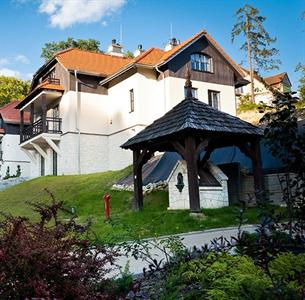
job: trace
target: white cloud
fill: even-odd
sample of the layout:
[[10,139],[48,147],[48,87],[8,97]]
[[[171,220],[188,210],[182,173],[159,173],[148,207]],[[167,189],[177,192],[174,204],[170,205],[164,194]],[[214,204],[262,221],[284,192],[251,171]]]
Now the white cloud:
[[21,54],[17,55],[14,57],[15,62],[16,61],[24,64],[29,64],[30,62],[30,61],[25,55]]
[[101,25],[105,27],[108,25],[107,21],[102,21]]
[[19,71],[6,68],[1,68],[0,71],[0,75],[5,76],[12,77],[21,78],[21,73]]
[[9,60],[6,58],[0,58],[0,65],[5,65],[9,64]]
[[39,10],[41,13],[45,13],[49,15],[49,19],[52,27],[58,27],[62,29],[69,27],[77,23],[88,23],[97,22],[101,20],[106,16],[110,15],[114,13],[118,10],[125,4],[127,0],[61,0],[40,0],[42,1],[40,5]]

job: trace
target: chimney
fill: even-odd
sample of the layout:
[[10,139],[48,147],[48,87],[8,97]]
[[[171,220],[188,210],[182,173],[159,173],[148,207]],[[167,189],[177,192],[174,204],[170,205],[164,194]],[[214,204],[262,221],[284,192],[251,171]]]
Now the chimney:
[[112,39],[111,45],[109,45],[107,53],[111,55],[123,57],[123,46],[118,43],[117,43],[116,39]]
[[167,51],[171,50],[172,49],[179,44],[178,43],[178,42],[176,38],[173,38],[169,40],[169,41],[165,46],[164,50]]
[[134,57],[136,57],[140,55],[144,52],[146,51],[142,49],[144,48],[143,47],[142,44],[139,44],[137,48],[134,52],[133,55],[134,53]]

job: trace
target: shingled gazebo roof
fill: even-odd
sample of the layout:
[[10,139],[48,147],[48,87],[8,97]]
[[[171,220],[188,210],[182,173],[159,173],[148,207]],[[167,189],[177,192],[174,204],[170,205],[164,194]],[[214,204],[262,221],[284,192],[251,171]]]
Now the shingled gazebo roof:
[[156,120],[150,125],[123,144],[121,147],[125,149],[133,149],[144,144],[148,145],[164,141],[171,137],[175,137],[189,133],[201,135],[213,135],[214,137],[220,135],[258,137],[263,135],[262,129],[229,114],[220,111],[192,97],[190,97],[185,99],[160,118]]

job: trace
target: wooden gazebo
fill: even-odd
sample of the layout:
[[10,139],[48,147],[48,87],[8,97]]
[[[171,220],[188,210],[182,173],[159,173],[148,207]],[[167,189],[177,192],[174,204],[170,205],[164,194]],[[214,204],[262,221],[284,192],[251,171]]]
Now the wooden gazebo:
[[134,193],[134,199],[133,206],[135,210],[140,210],[143,206],[142,173],[142,167],[152,156],[157,151],[174,151],[179,153],[187,163],[187,169],[188,177],[190,206],[191,212],[200,212],[198,169],[206,163],[214,149],[235,145],[252,160],[255,192],[258,200],[264,198],[264,183],[260,149],[260,139],[263,134],[261,129],[236,117],[220,111],[192,97],[190,75],[186,82],[187,94],[186,98],[163,116],[155,121],[121,146],[123,149],[131,149],[133,153]]

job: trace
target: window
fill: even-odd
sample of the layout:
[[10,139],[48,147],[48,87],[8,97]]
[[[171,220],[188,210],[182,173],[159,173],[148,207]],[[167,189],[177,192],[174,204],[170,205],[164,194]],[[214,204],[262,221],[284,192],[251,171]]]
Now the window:
[[242,85],[241,87],[240,87],[235,90],[236,94],[236,95],[240,95],[244,93],[244,89]]
[[130,98],[130,112],[133,112],[134,110],[134,91],[132,88],[129,92]]
[[[192,88],[192,97],[197,98],[197,88]],[[187,89],[188,88],[184,87],[184,96],[186,99],[187,95]]]
[[220,92],[217,91],[213,91],[209,90],[208,93],[208,97],[209,105],[213,107],[213,108],[220,109]]
[[191,54],[191,65],[193,70],[208,72],[213,72],[212,58],[204,54],[195,53],[197,54]]

